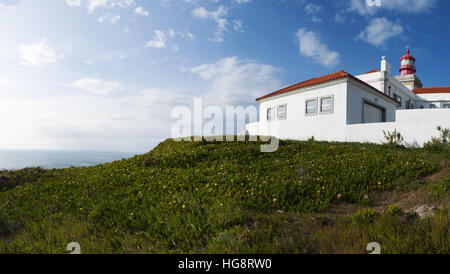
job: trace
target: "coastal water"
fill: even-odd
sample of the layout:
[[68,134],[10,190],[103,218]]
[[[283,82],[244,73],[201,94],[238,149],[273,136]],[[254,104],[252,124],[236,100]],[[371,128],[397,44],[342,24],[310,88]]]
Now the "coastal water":
[[90,166],[104,163],[131,157],[138,153],[110,152],[80,151],[43,150],[0,150],[0,170],[9,169],[19,169],[27,167],[41,167],[46,169],[59,168],[65,168],[73,166],[79,167],[80,166]]

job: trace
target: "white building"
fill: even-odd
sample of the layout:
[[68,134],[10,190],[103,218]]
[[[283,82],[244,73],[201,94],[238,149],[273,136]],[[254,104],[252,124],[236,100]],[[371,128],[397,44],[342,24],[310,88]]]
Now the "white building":
[[381,68],[357,76],[341,71],[305,81],[285,88],[256,99],[260,104],[260,117],[259,122],[247,124],[246,129],[250,135],[274,136],[283,139],[290,139],[303,140],[313,137],[317,140],[353,142],[370,142],[381,143],[385,141],[383,131],[398,131],[404,136],[407,143],[414,145],[422,145],[434,136],[438,136],[437,126],[450,128],[450,87],[423,88],[422,83],[416,75],[415,60],[408,50],[406,55],[401,58],[400,75],[396,76],[391,75],[391,66],[383,56],[381,63]]

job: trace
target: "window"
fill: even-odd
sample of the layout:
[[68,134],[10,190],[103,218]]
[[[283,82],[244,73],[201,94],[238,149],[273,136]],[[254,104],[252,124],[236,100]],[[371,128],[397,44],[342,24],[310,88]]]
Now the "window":
[[430,107],[430,109],[435,109],[436,107],[436,105],[435,104],[431,104]]
[[402,106],[402,97],[398,95],[395,93],[394,94],[394,99],[398,102],[400,107]]
[[317,114],[317,99],[310,99],[306,101],[306,110],[305,114],[308,115],[313,115]]
[[326,97],[322,97],[320,100],[320,113],[332,113],[333,111],[333,96],[328,96]]
[[268,108],[267,111],[267,120],[270,121],[274,120],[274,109],[272,108]]
[[278,106],[277,113],[277,117],[279,120],[283,120],[286,119],[286,113],[287,107],[285,103],[284,105],[282,105]]
[[450,104],[445,104],[444,103],[443,108],[450,108]]

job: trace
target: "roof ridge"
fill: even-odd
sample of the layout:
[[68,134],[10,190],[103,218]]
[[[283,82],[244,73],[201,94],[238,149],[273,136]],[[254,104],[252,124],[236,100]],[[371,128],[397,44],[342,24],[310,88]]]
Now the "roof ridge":
[[448,87],[425,87],[413,90],[414,93],[416,94],[439,93],[450,93],[450,86]]
[[344,71],[345,70],[342,70],[335,72],[324,75],[306,80],[286,87],[274,92],[270,93],[266,95],[256,99],[256,101],[257,101],[276,95],[296,89],[310,86],[318,84],[347,77],[352,76],[352,75]]

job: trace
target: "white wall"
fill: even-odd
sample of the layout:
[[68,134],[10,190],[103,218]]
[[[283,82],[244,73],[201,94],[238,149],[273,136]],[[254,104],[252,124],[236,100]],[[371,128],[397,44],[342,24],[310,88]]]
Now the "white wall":
[[[346,123],[347,85],[345,79],[338,80],[314,87],[314,89],[306,88],[298,90],[279,96],[267,99],[260,102],[260,121],[259,125],[249,124],[246,129],[252,134],[259,131],[259,135],[271,135],[286,139],[308,138],[312,136],[318,136],[331,137],[339,133],[343,137],[346,135],[343,129]],[[287,104],[287,118],[283,120],[267,121],[267,107],[276,107],[283,104]],[[334,109],[332,113],[328,114],[320,114],[320,97],[334,95]],[[306,99],[317,98],[318,102],[317,107],[317,114],[310,116],[305,114]]]
[[422,106],[425,108],[430,108],[430,105],[433,104],[438,108],[443,108],[445,104],[446,105],[450,104],[450,93],[435,93],[431,94],[418,94],[417,97],[419,99],[417,102],[417,108],[419,108]]
[[373,91],[369,91],[364,85],[351,81],[350,81],[348,85],[347,95],[346,112],[347,113],[346,124],[357,124],[362,123],[362,118],[363,100],[365,100],[386,109],[386,121],[389,122],[395,121],[396,103],[392,101],[387,98],[382,94],[378,94]]
[[403,135],[408,144],[423,146],[421,145],[430,140],[433,136],[438,137],[439,133],[436,128],[439,126],[446,128],[450,128],[450,109],[415,109],[413,110],[397,110],[396,116],[397,122],[385,123],[350,125],[346,127],[346,137],[345,141],[352,142],[366,142],[381,143],[385,142],[383,130],[393,132],[395,129]]
[[415,106],[415,102],[416,97],[414,93],[405,86],[391,75],[383,71],[379,72],[375,72],[367,74],[358,75],[357,78],[369,84],[379,90],[388,95],[389,93],[389,85],[391,88],[391,97],[394,98],[394,93],[401,96],[402,100],[401,105],[398,109],[405,109],[407,105],[407,101],[410,99]]
[[[413,110],[397,110],[396,116],[398,121],[394,122],[380,123],[346,125],[338,129],[334,129],[330,131],[323,131],[322,128],[318,128],[312,132],[308,130],[307,133],[299,132],[296,138],[288,138],[290,139],[305,140],[312,136],[317,140],[348,142],[360,142],[383,143],[385,142],[383,131],[387,131],[392,132],[396,130],[402,134],[408,144],[421,146],[433,137],[439,137],[439,133],[436,128],[439,126],[446,128],[450,128],[450,109],[417,109]],[[265,129],[265,125],[261,123],[253,123],[247,125],[247,129],[250,135],[258,135],[260,127],[265,134],[259,135],[269,135]],[[273,135],[276,136],[280,138],[280,135]],[[281,139],[287,139],[282,136]]]

